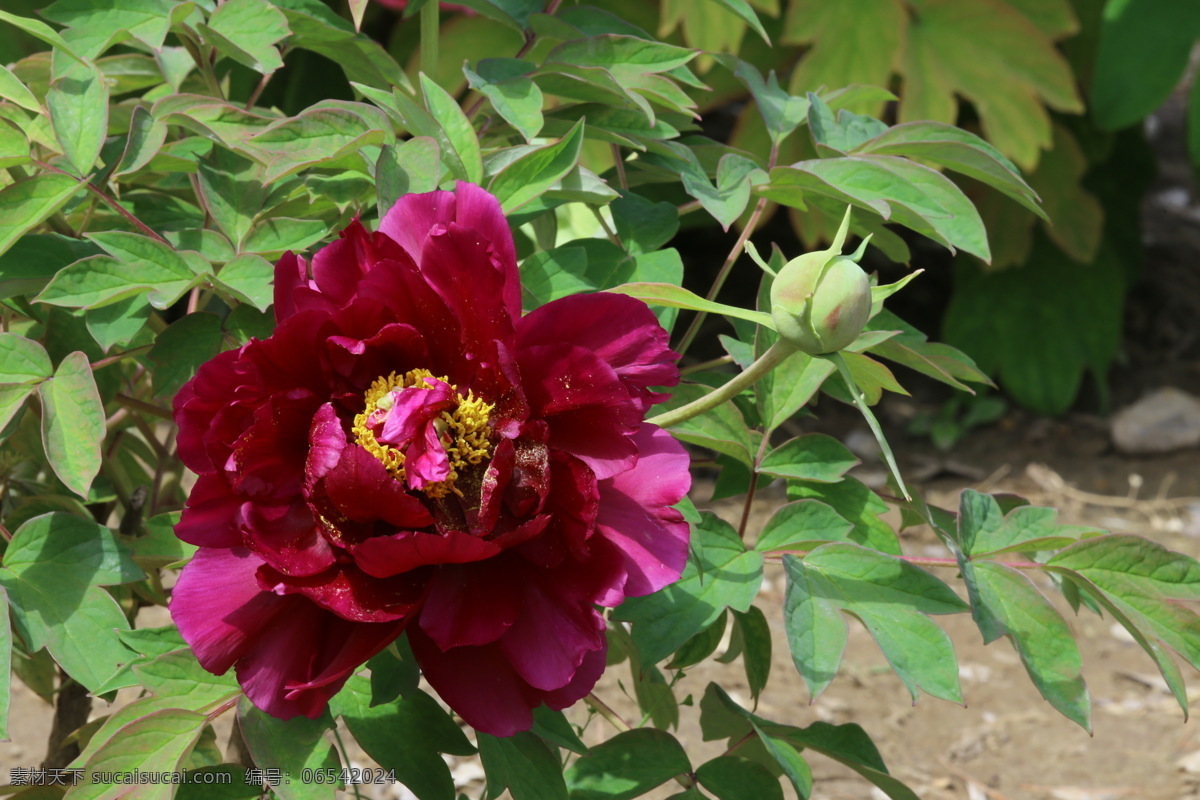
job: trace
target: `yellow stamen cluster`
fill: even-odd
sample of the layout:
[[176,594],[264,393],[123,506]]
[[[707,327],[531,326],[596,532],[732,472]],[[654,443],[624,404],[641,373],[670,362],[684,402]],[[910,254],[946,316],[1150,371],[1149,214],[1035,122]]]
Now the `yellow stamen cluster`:
[[[446,480],[427,485],[423,490],[428,497],[439,499],[452,492],[461,496],[461,492],[454,486],[461,468],[482,463],[491,453],[488,431],[489,414],[493,406],[474,396],[470,390],[464,398],[452,384],[458,403],[457,407],[442,412],[434,423],[447,453],[450,470]],[[447,376],[436,377],[427,369],[414,369],[399,375],[395,372],[375,380],[364,395],[365,409],[355,417],[352,429],[358,443],[379,460],[393,477],[402,482],[405,478],[405,455],[398,449],[378,441],[372,428],[372,419],[377,413],[389,410],[393,403],[391,392],[397,389],[411,388],[430,389],[434,387],[424,379],[431,378],[449,384]]]

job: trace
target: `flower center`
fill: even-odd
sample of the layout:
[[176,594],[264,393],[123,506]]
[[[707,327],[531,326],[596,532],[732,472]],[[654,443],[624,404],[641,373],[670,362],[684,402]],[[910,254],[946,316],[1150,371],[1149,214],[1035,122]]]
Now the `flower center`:
[[358,443],[380,461],[392,476],[410,488],[422,491],[431,498],[441,498],[452,492],[463,496],[454,484],[466,465],[478,465],[491,455],[491,446],[488,437],[489,414],[493,407],[469,391],[464,398],[445,376],[436,377],[426,369],[415,369],[399,375],[395,372],[375,380],[364,395],[365,409],[355,417],[352,429]]

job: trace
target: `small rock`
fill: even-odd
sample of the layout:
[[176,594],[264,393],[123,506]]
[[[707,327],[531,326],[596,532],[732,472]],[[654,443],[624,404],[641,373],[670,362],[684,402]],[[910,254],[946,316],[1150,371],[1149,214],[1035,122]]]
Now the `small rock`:
[[1144,454],[1161,453],[1200,444],[1200,399],[1174,387],[1165,387],[1151,392],[1136,402],[1117,413],[1112,420],[1112,436],[1115,446],[1125,454]]

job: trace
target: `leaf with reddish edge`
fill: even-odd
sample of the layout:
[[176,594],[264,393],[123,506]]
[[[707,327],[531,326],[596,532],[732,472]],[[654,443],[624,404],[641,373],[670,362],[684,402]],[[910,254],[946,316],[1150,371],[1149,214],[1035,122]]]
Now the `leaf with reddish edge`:
[[42,405],[42,439],[46,454],[55,473],[69,489],[82,497],[86,497],[92,482],[99,471],[101,462],[101,446],[106,434],[104,410],[87,355],[78,351],[69,355],[60,363],[53,376],[41,384],[38,390]]
[[[89,758],[82,768],[88,776],[71,788],[71,797],[94,800],[124,795],[114,792],[110,783],[91,777],[92,772],[120,773],[147,772],[158,774],[179,772],[192,749],[209,721],[207,716],[190,710],[169,708],[154,711],[124,726]],[[147,800],[170,800],[176,787],[168,781],[139,787],[136,795]]]

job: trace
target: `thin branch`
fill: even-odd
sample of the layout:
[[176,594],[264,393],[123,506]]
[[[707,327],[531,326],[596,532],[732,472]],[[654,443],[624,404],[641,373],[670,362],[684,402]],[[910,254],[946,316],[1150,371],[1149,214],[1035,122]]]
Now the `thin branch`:
[[173,417],[170,411],[160,407],[137,399],[124,394],[117,394],[115,398],[118,403],[135,411],[139,411],[169,421],[173,421]]
[[633,730],[634,728],[594,693],[589,693],[584,699],[586,703],[594,709],[611,724],[623,732]]
[[684,376],[716,367],[722,366],[733,362],[732,356],[727,355],[685,367],[680,369],[680,375]]
[[[734,264],[740,256],[746,243],[754,232],[767,203],[767,198],[760,198],[754,210],[717,275],[706,297],[710,301],[715,299],[723,286]],[[693,319],[676,349],[682,356],[696,337],[707,314],[699,311]],[[778,156],[778,143],[773,143],[768,160],[767,172],[773,169]]]
[[[107,205],[148,236],[173,248],[172,244],[163,237],[140,220],[102,190],[87,180],[80,180],[81,184]],[[74,179],[79,180],[78,176],[39,161],[31,161],[35,166],[49,172],[65,175]]]
[[101,359],[91,363],[90,365],[93,371],[100,369],[118,362],[126,358],[144,351],[146,351],[153,347],[152,343],[127,350]]
[[622,190],[627,191],[629,187],[623,158],[621,152],[620,146],[613,142],[610,146],[618,179],[618,183]]

